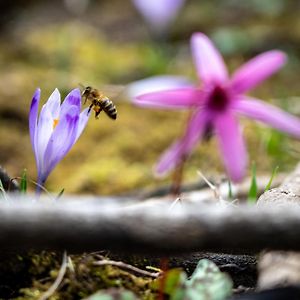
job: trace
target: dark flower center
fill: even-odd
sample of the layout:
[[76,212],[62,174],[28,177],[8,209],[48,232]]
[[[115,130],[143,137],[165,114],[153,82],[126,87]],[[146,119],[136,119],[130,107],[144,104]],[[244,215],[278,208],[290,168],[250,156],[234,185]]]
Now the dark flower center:
[[207,107],[212,110],[217,111],[224,111],[227,107],[229,103],[229,98],[227,93],[222,87],[218,86],[215,86],[210,95],[207,103]]

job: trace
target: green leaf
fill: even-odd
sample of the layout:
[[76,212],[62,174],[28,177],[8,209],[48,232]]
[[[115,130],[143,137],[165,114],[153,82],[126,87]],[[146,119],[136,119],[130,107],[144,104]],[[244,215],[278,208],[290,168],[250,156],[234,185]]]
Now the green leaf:
[[3,192],[1,193],[5,192],[1,179],[0,180],[0,192]]
[[270,189],[274,178],[277,174],[279,167],[280,166],[276,166],[273,170],[271,176],[271,177],[265,189],[265,192]]
[[65,189],[63,188],[59,193],[56,198],[57,201],[64,193]]
[[162,275],[165,277],[160,277],[154,280],[151,284],[151,288],[154,290],[158,291],[161,287],[161,281],[163,280],[164,285],[163,290],[164,293],[170,296],[174,296],[178,289],[180,291],[180,287],[184,286],[184,284],[187,279],[186,273],[182,271],[182,270],[178,268],[175,268],[168,271]]
[[252,165],[252,175],[250,188],[248,194],[248,198],[247,202],[250,204],[252,204],[256,202],[257,198],[257,189],[256,172],[256,166],[254,162]]
[[137,298],[131,291],[118,289],[114,288],[111,288],[111,289],[100,291],[84,299],[85,300],[115,300],[113,299],[122,300],[137,300]]
[[153,281],[150,287],[158,292],[161,287],[162,279],[164,283],[163,290],[164,294],[168,295],[170,300],[223,300],[231,296],[233,283],[227,274],[221,272],[215,264],[207,259],[202,260],[200,260],[195,270],[190,279],[187,279],[187,274],[180,269],[172,269],[165,273],[163,278],[161,277]]
[[5,192],[1,179],[0,180],[0,197],[1,199],[5,199],[6,197],[5,196]]
[[228,199],[233,199],[232,185],[230,179],[228,182]]
[[21,177],[20,189],[21,193],[24,193],[24,195],[27,191],[27,171],[28,170],[24,169]]
[[186,281],[185,286],[185,292],[183,298],[170,298],[173,300],[177,300],[181,299],[188,300],[222,300],[226,299],[231,295],[233,286],[232,281],[228,275],[224,273],[222,273],[214,263],[206,259],[202,259],[204,260],[200,260],[195,270],[190,279]]

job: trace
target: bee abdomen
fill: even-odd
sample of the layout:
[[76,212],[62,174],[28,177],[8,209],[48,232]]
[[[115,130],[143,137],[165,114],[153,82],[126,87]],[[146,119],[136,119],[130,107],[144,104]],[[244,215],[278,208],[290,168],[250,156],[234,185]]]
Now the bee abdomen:
[[104,100],[104,102],[102,104],[103,109],[107,114],[109,117],[115,120],[117,117],[117,111],[115,106],[111,100],[107,99],[108,100]]

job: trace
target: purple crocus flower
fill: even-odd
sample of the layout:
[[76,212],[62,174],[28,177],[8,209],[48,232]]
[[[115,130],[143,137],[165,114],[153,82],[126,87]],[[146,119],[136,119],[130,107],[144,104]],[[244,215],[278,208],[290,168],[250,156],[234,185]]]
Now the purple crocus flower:
[[29,126],[31,142],[34,152],[37,166],[38,176],[37,184],[43,185],[51,172],[58,163],[68,152],[78,139],[86,125],[89,118],[88,109],[87,108],[81,112],[81,96],[79,88],[72,90],[66,97],[62,104],[61,103],[59,91],[56,88],[47,101],[43,106],[38,117],[38,111],[40,96],[40,89],[37,89],[34,94],[31,104],[29,118]]
[[161,33],[166,32],[169,26],[176,16],[178,12],[184,4],[185,0],[132,0],[135,6],[139,11],[150,26],[154,32]]
[[241,130],[237,119],[238,115],[245,116],[257,120],[296,137],[300,138],[300,119],[260,100],[244,94],[277,71],[286,61],[285,53],[275,50],[266,52],[257,56],[241,67],[229,78],[226,67],[220,54],[208,37],[201,33],[194,33],[191,39],[191,48],[197,71],[198,77],[202,79],[202,85],[198,88],[181,88],[149,93],[137,97],[136,103],[142,106],[151,107],[178,109],[191,108],[193,112],[189,121],[184,135],[169,148],[162,156],[156,167],[157,174],[162,175],[168,172],[181,163],[191,152],[198,142],[210,133],[216,134],[223,157],[224,163],[229,176],[234,182],[242,179],[245,173],[247,164],[247,154]]

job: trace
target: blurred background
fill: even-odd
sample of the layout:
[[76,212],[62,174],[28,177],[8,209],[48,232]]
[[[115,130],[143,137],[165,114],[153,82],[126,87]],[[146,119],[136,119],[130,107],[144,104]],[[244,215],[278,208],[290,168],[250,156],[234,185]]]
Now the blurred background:
[[[160,155],[183,131],[188,112],[150,110],[135,107],[124,91],[127,84],[149,76],[167,74],[186,76],[191,80],[197,80],[189,48],[189,38],[194,31],[201,31],[210,36],[223,54],[230,71],[258,53],[275,48],[285,51],[289,57],[288,64],[277,74],[253,91],[252,95],[273,103],[295,114],[300,115],[300,2],[293,0],[250,0],[246,1],[232,0],[186,0],[173,21],[160,32],[146,20],[130,0],[67,0],[63,1],[13,0],[15,1],[0,1],[0,163],[12,177],[19,176],[25,167],[31,180],[36,180],[36,169],[28,132],[28,113],[32,95],[37,86],[42,89],[42,102],[46,101],[56,86],[64,96],[80,83],[93,86],[105,92],[116,104],[118,111],[118,121],[112,121],[102,113],[98,121],[92,117],[84,133],[75,146],[49,177],[46,188],[57,193],[64,187],[67,193],[122,194],[138,189],[151,188],[169,183],[170,177],[161,180],[155,179],[152,173],[152,167]],[[291,170],[300,157],[299,142],[259,124],[242,119],[251,161],[256,161],[258,174],[271,174],[273,168],[278,165],[281,172]],[[196,170],[200,169],[207,177],[220,178],[224,172],[215,140],[198,147],[188,162],[185,171],[185,182],[194,182],[199,180]]]

